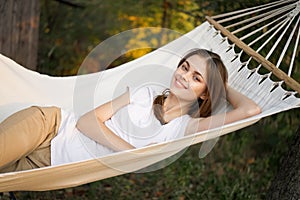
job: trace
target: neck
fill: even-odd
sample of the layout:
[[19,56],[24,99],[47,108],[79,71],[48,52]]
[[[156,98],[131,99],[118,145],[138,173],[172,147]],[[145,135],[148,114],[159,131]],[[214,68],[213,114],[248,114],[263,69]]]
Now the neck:
[[180,101],[174,94],[170,93],[166,99],[163,106],[164,114],[164,118],[166,122],[168,122],[177,117],[184,115],[188,113],[190,107],[190,103],[184,102],[185,101]]

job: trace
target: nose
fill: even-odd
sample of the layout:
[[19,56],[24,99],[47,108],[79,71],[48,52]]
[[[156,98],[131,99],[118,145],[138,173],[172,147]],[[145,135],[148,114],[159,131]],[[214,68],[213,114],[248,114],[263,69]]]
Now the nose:
[[182,78],[187,82],[188,82],[190,74],[190,72],[185,72],[187,73],[182,74]]

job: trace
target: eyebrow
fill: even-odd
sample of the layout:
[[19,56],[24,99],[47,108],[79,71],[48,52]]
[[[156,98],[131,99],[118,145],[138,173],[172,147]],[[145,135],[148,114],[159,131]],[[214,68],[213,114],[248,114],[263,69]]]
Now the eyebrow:
[[[195,73],[200,76],[202,77],[203,80],[204,78],[201,73],[195,70],[194,69],[194,73]],[[191,66],[189,62],[186,60],[183,62],[188,63],[186,64],[190,67]]]

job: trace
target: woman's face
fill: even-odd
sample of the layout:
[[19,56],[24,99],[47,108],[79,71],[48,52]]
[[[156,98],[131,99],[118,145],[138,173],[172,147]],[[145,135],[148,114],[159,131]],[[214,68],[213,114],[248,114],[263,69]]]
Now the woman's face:
[[181,101],[183,100],[189,102],[194,102],[199,97],[203,99],[206,98],[206,94],[207,84],[206,86],[207,78],[207,67],[206,60],[198,55],[192,55],[184,62],[178,67],[173,76],[170,88],[171,92],[177,96]]

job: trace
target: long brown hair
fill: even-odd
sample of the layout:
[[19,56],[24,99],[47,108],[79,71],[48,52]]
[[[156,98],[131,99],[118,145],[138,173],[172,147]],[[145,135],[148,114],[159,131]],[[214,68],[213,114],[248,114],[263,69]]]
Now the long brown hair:
[[[215,53],[208,50],[202,49],[192,49],[182,58],[178,64],[177,68],[190,57],[194,55],[198,55],[201,57],[206,59],[207,69],[207,75],[208,73],[207,82],[206,97],[204,100],[199,97],[192,105],[187,114],[194,118],[201,117],[207,117],[211,115],[216,113],[222,107],[226,101],[226,86],[228,75],[226,68],[221,59],[219,55]],[[170,91],[167,89],[160,95],[155,98],[153,102],[153,108],[156,118],[163,124],[167,123],[164,121],[163,114],[164,116],[163,107],[164,103]]]

